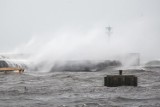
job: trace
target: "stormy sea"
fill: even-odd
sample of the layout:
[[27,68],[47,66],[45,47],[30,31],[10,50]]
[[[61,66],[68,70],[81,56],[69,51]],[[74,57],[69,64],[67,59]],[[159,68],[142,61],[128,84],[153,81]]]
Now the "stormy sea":
[[133,69],[123,71],[123,75],[134,75],[138,77],[138,87],[131,86],[109,87],[104,86],[104,77],[107,75],[119,75],[116,68],[110,66],[102,70],[96,71],[73,71],[75,70],[69,71],[63,71],[59,72],[55,70],[56,71],[50,72],[40,72],[28,70],[21,74],[15,73],[10,73],[6,74],[2,73],[0,75],[0,107],[160,107],[160,68],[156,67],[152,68],[138,69],[133,70]]

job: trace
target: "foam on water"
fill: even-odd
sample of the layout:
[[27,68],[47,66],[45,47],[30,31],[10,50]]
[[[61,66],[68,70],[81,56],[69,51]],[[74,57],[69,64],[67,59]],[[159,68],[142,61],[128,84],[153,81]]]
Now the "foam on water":
[[112,74],[118,74],[118,72],[112,68],[111,69],[107,69],[100,72],[52,72],[48,73],[32,72],[25,72],[21,75],[13,74],[15,75],[0,75],[0,84],[1,82],[0,91],[0,106],[10,106],[15,107],[19,106],[30,107],[34,106],[45,107],[51,107],[49,106],[58,107],[112,107],[116,106],[129,107],[134,107],[139,106],[144,107],[148,106],[149,107],[160,107],[160,101],[159,103],[160,97],[160,69],[155,71],[146,71],[140,72],[137,70],[136,72],[128,71],[122,72],[125,74],[129,74],[138,76],[138,87],[107,87],[103,86],[103,80],[105,75]]

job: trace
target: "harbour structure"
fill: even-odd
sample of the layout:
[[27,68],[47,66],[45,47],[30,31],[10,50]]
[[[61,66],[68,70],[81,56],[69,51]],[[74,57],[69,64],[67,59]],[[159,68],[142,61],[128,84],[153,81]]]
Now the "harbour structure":
[[24,72],[25,68],[25,65],[21,63],[16,63],[15,61],[7,59],[1,59],[0,62],[0,73],[5,73],[6,74],[14,72],[19,73],[20,73],[20,74]]
[[124,71],[120,70],[119,71],[119,75],[108,75],[105,77],[104,78],[104,86],[111,87],[126,86],[137,86],[138,84],[138,78],[134,75],[122,75],[122,72]]
[[4,68],[0,68],[0,72],[4,72],[6,74],[13,72],[15,72],[20,73],[20,74],[24,72],[24,69],[20,68],[16,68],[8,67],[2,67]]

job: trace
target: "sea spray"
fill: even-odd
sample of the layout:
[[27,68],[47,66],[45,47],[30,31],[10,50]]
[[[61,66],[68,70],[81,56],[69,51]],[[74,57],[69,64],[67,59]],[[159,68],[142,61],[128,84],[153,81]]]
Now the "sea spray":
[[[38,68],[42,71],[48,72],[52,69],[55,63],[61,61],[59,62],[74,60],[78,61],[85,60],[91,60],[89,61],[98,60],[117,60],[121,61],[123,66],[128,66],[133,65],[130,63],[134,62],[134,58],[133,61],[126,59],[118,58],[128,54],[129,53],[133,53],[137,52],[141,56],[142,62],[152,59],[151,56],[158,57],[158,50],[156,54],[154,53],[156,52],[153,48],[157,46],[160,43],[155,40],[151,41],[156,35],[152,36],[148,26],[146,26],[146,22],[148,24],[155,23],[149,19],[142,20],[143,18],[139,19],[124,23],[122,26],[118,25],[113,26],[113,33],[111,36],[111,40],[108,44],[107,37],[107,35],[104,26],[98,26],[93,29],[89,30],[86,32],[77,31],[76,28],[69,29],[62,31],[64,30],[60,30],[57,32],[49,33],[45,33],[43,32],[42,34],[38,33],[32,36],[34,37],[26,44],[22,46],[15,51],[18,53],[29,53],[30,57],[26,59],[30,62],[30,68],[34,68],[34,67]],[[147,31],[149,33],[146,33],[146,29]],[[151,44],[146,44],[149,43]],[[147,48],[145,47],[148,46]],[[148,51],[151,50],[153,51]]]
[[32,69],[34,66],[35,68],[39,67],[41,71],[49,71],[57,61],[61,61],[61,62],[65,61],[69,60],[68,61],[72,60],[79,61],[88,60],[92,61],[101,60],[105,61],[106,60],[114,60],[113,57],[115,54],[116,53],[112,53],[112,48],[107,48],[108,46],[106,41],[106,37],[105,32],[102,31],[104,30],[95,29],[94,30],[86,33],[87,34],[76,33],[72,33],[66,34],[69,32],[65,33],[60,33],[58,36],[53,34],[53,37],[49,37],[48,41],[46,41],[47,35],[44,42],[43,40],[44,36],[39,36],[41,37],[36,36],[33,38],[31,40],[21,51],[25,53],[30,52],[31,54],[30,58],[29,59],[32,65],[30,65]]

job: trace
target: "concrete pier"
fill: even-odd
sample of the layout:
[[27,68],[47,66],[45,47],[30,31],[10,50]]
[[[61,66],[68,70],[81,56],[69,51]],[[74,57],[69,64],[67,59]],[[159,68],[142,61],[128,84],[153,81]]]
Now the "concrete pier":
[[104,78],[104,86],[112,87],[125,86],[137,86],[138,78],[134,75],[122,75],[122,70],[119,70],[119,75],[108,75],[105,77]]
[[0,68],[0,72],[4,72],[5,74],[15,71],[21,74],[22,73],[24,72],[24,69],[20,68],[16,68],[8,67],[2,67],[4,68]]

